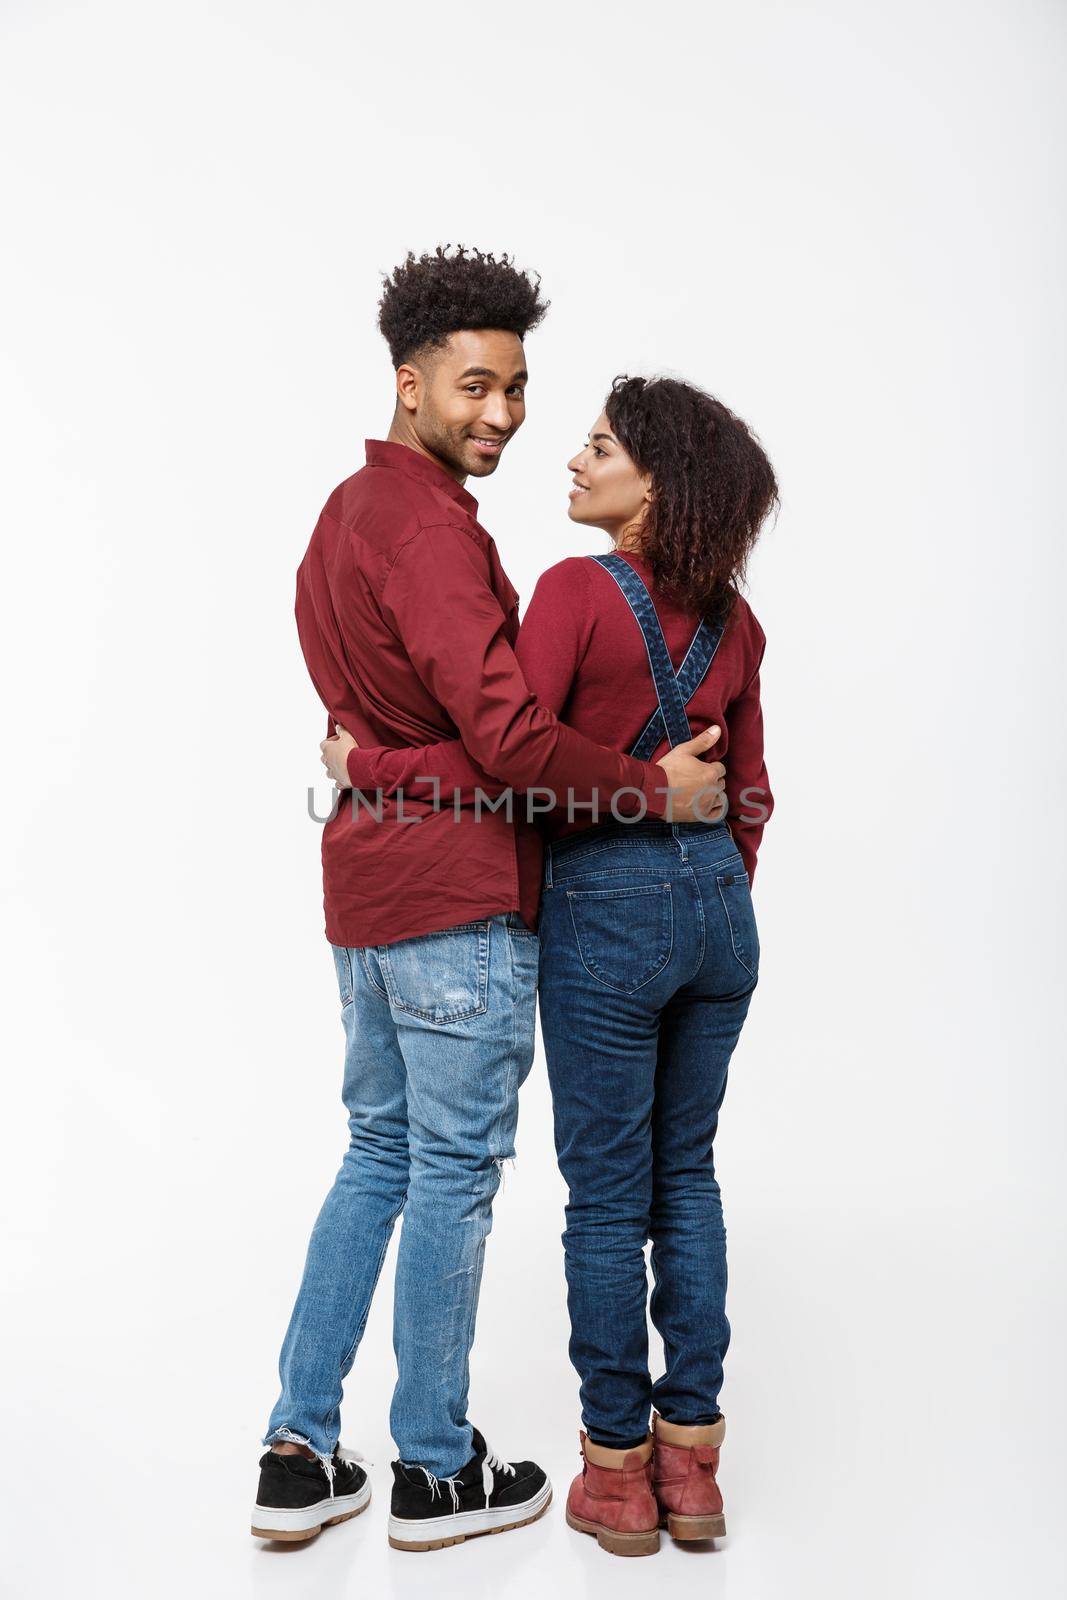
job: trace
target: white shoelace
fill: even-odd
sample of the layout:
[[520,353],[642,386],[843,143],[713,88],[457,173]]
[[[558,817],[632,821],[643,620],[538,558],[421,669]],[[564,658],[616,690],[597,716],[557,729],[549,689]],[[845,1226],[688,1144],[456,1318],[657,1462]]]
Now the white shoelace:
[[[419,1470],[424,1472],[431,1494],[431,1500],[441,1496],[440,1480],[424,1467],[420,1466]],[[454,1513],[459,1513],[459,1499],[454,1476],[444,1479],[449,1488]]]
[[[344,1463],[372,1465],[359,1452],[343,1446],[339,1442],[335,1449],[335,1453],[338,1459]],[[329,1485],[330,1499],[335,1498],[335,1489],[334,1482],[336,1469],[332,1458],[328,1461],[322,1461]]]
[[511,1476],[515,1476],[515,1467],[498,1457],[487,1445],[482,1468],[482,1478],[483,1488],[486,1498],[486,1508],[488,1508],[491,1495],[495,1486],[494,1473],[498,1471]]
[[[508,1476],[515,1476],[516,1468],[499,1457],[487,1446],[482,1466],[482,1484],[486,1499],[487,1509],[495,1486],[495,1473],[499,1472]],[[458,1514],[460,1509],[459,1498],[455,1476],[440,1480],[424,1466],[418,1465],[418,1470],[422,1471],[430,1491],[431,1499],[442,1498],[441,1487],[442,1480],[448,1486],[454,1514]],[[356,1456],[357,1461],[364,1458]]]

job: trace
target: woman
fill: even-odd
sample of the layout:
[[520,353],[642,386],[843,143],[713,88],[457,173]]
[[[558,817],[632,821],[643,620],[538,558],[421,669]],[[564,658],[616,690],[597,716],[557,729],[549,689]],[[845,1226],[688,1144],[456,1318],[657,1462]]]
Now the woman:
[[[522,624],[517,653],[531,690],[541,702],[590,738],[649,759],[714,724],[722,731],[712,755],[726,764],[726,815],[707,823],[597,820],[561,806],[548,817],[540,930],[540,1004],[560,1168],[569,1189],[564,1240],[573,1363],[581,1378],[583,1470],[570,1489],[567,1522],[616,1554],[655,1552],[662,1524],[679,1540],[709,1539],[726,1531],[716,1475],[725,1422],[717,1405],[727,1344],[725,1231],[712,1151],[730,1063],[759,975],[759,943],[749,890],[760,839],[772,805],[764,761],[759,685],[764,633],[737,588],[753,545],[778,496],[772,466],[748,428],[714,397],[675,379],[619,378],[583,449],[571,460],[570,520],[608,532],[615,548],[608,556],[568,558],[542,575]],[[427,795],[412,774],[434,775],[445,801],[501,792],[456,744],[411,751],[361,751],[360,788],[404,785],[405,798]],[[664,1342],[665,1371],[653,1384],[648,1367],[644,1247],[652,1241],[651,1318]]]

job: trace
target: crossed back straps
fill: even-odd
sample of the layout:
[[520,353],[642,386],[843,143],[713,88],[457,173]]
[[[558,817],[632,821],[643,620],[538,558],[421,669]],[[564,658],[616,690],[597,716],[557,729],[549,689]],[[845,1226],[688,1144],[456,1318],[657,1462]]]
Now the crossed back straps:
[[680,667],[675,673],[651,596],[643,580],[631,565],[617,552],[589,557],[604,568],[617,583],[639,626],[644,640],[658,703],[655,710],[629,752],[635,758],[647,761],[665,736],[672,748],[692,737],[686,708],[708,671],[721,640],[724,624],[713,626],[702,619]]

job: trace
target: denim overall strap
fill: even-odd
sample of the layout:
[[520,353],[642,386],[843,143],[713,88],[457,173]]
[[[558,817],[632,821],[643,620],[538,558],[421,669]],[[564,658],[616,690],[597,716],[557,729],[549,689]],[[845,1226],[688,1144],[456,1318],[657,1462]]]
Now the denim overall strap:
[[713,628],[705,620],[700,623],[678,673],[674,671],[653,602],[644,581],[629,563],[616,553],[592,557],[614,578],[627,601],[641,629],[657,695],[658,706],[629,752],[635,758],[647,761],[665,736],[672,747],[689,739],[691,731],[685,708],[708,672],[722,636],[723,625]]

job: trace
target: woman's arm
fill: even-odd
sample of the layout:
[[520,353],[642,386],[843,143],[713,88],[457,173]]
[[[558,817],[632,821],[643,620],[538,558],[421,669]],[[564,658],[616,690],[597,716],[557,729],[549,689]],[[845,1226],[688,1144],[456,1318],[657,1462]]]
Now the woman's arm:
[[725,709],[725,721],[730,734],[725,761],[726,768],[727,820],[752,882],[764,827],[772,812],[774,804],[764,757],[764,738],[759,671],[765,648],[765,639],[761,630],[759,654],[756,666],[743,690]]

